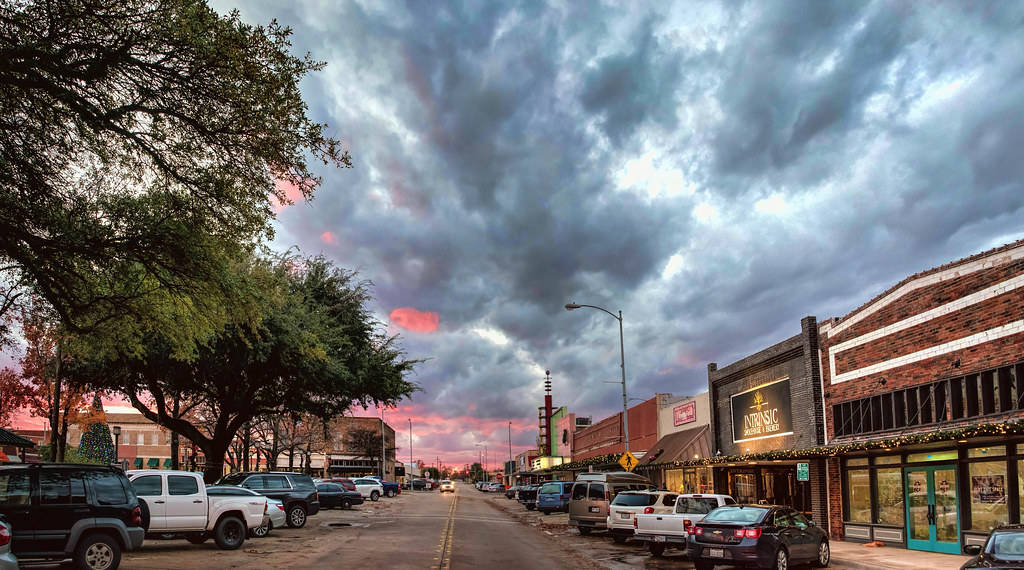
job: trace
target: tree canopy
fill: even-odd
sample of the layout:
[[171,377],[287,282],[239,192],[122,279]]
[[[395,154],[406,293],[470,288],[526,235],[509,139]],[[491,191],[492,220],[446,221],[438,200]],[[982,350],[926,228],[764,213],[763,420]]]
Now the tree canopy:
[[[271,234],[272,197],[287,203],[289,188],[308,198],[321,182],[306,163],[310,159],[351,167],[350,157],[320,124],[309,119],[298,83],[323,63],[290,54],[289,30],[273,22],[263,27],[244,24],[236,13],[221,17],[200,0],[28,0],[0,3],[0,153],[0,311],[0,323],[6,323],[20,295],[31,288],[50,303],[70,332],[118,331],[120,342],[159,330],[178,332],[166,340],[186,345],[230,320],[224,301],[236,293],[232,275],[223,271],[224,260],[242,256]],[[181,312],[189,314],[189,327],[182,327]],[[0,326],[0,341],[12,332]]]

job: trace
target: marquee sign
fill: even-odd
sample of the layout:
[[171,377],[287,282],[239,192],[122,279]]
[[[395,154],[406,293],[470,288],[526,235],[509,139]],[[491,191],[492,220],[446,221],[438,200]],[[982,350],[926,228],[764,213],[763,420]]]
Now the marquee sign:
[[792,435],[792,423],[789,378],[784,378],[731,396],[731,410],[733,430],[733,439],[735,443],[753,440]]
[[696,421],[696,403],[694,400],[673,408],[673,412],[674,426],[677,426]]

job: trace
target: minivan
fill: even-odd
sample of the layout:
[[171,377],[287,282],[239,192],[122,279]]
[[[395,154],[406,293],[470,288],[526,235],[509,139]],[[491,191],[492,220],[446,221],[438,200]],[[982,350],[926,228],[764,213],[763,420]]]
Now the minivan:
[[610,472],[608,473],[583,473],[578,476],[571,489],[569,504],[569,526],[576,526],[582,535],[588,535],[593,530],[603,530],[607,528],[606,521],[609,511],[609,503],[619,492],[627,490],[651,490],[655,488],[647,478],[630,472]]
[[537,493],[537,510],[546,515],[554,511],[567,511],[570,497],[571,489],[574,483],[570,481],[550,481],[542,484]]

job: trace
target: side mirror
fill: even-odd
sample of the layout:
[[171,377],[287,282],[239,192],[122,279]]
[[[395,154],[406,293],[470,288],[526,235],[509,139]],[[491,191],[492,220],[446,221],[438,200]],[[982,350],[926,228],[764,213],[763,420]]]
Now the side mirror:
[[970,544],[972,545],[967,545],[963,547],[963,552],[969,555],[976,556],[980,554],[982,550],[982,546],[975,544]]
[[808,520],[808,523],[806,523],[810,526],[815,526],[815,524],[813,520]]

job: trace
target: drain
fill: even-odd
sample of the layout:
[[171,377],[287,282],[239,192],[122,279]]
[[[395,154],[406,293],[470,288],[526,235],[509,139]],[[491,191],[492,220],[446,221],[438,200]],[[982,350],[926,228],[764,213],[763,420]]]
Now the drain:
[[348,527],[353,525],[351,523],[339,522],[331,522],[333,523],[328,523],[328,526],[335,527]]

